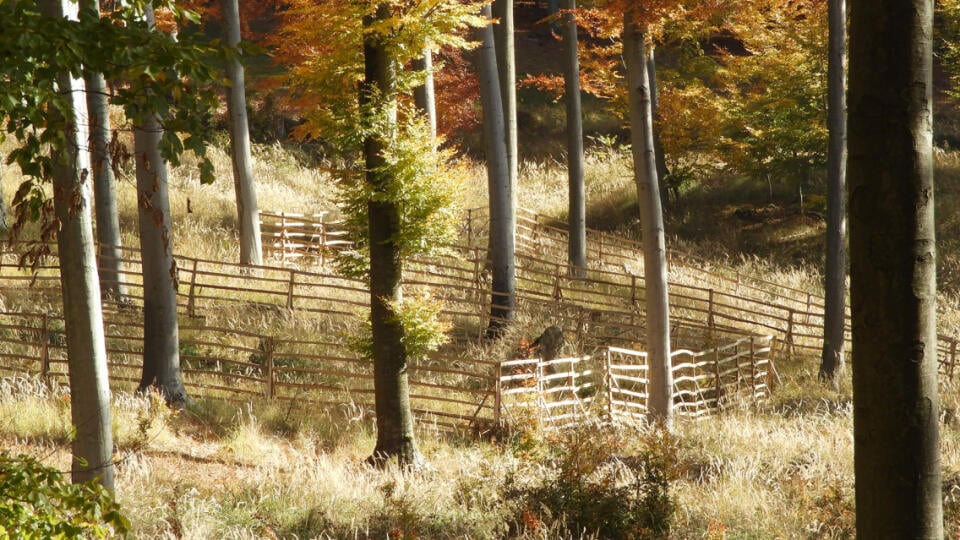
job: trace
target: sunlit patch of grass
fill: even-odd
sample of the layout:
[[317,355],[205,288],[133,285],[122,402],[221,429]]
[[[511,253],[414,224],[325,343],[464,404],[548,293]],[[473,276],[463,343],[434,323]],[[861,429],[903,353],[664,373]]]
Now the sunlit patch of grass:
[[49,386],[38,378],[30,377],[7,377],[0,380],[0,432],[6,435],[30,440],[66,443],[72,439],[73,433],[70,411],[70,395],[68,389],[62,386]]

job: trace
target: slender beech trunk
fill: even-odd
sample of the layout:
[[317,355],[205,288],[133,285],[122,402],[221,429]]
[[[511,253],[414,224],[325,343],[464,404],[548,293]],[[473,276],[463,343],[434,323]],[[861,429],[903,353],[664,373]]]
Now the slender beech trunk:
[[932,44],[934,0],[852,0],[850,33],[848,175],[850,235],[856,521],[858,538],[943,538],[940,460],[937,360],[934,195],[932,148]]
[[[490,227],[489,255],[492,274],[492,296],[490,320],[488,335],[492,337],[498,336],[504,327],[513,319],[515,302],[515,238],[514,183],[510,176],[504,132],[504,118],[497,70],[493,27],[487,26],[478,30],[478,56],[480,83],[480,95],[483,108],[483,130],[488,176]],[[491,9],[488,3],[482,9],[481,16],[490,19]]]
[[648,75],[651,92],[651,107],[654,120],[653,135],[655,158],[655,164],[660,185],[660,191],[661,205],[664,209],[669,208],[669,190],[666,184],[669,172],[660,135],[660,130],[657,124],[659,123],[659,96],[656,72],[655,47],[651,46],[647,52],[646,70]]
[[[143,392],[151,387],[157,388],[171,407],[178,408],[185,406],[187,397],[180,368],[178,321],[176,297],[178,281],[178,272],[173,253],[172,223],[169,204],[167,167],[160,153],[159,146],[163,130],[155,114],[148,111],[134,122],[134,138],[144,303],[144,342],[143,371],[138,390]],[[144,9],[149,26],[155,25],[152,6],[148,3]]]
[[[237,57],[233,56],[227,60],[226,74],[230,84],[227,98],[232,164],[238,215],[240,254],[240,264],[258,266],[262,264],[262,245],[257,198],[252,171],[250,141],[245,94],[245,79],[243,67]],[[226,44],[230,47],[237,47],[241,39],[238,0],[221,0]]]
[[[96,234],[98,246],[98,265],[101,290],[104,297],[124,302],[127,294],[127,287],[123,280],[122,263],[123,254],[114,175],[110,158],[109,145],[111,133],[106,83],[102,74],[84,69],[84,77],[87,91],[86,102],[90,120],[90,136],[89,141],[95,198]],[[100,18],[100,0],[80,0],[79,7],[86,17]]]
[[[402,467],[417,468],[423,462],[414,437],[414,420],[410,407],[407,352],[404,343],[404,331],[393,306],[402,299],[402,262],[400,249],[395,239],[400,226],[400,213],[397,201],[381,194],[389,193],[394,180],[384,168],[384,153],[390,132],[369,135],[364,142],[366,180],[374,195],[368,203],[370,264],[370,293],[377,434],[376,446],[368,462],[379,467],[395,456]],[[360,91],[361,109],[372,106],[373,114],[384,115],[387,122],[377,124],[396,125],[396,67],[384,43],[374,35],[366,33],[364,41],[365,78]],[[382,3],[377,6],[375,15],[364,17],[364,27],[369,28],[391,17],[390,3]]]
[[838,388],[844,365],[844,348],[846,320],[846,104],[845,98],[846,16],[845,0],[829,0],[828,123],[829,142],[828,149],[828,179],[825,279],[825,305],[823,342],[819,378],[830,383],[834,390]]
[[[114,487],[113,445],[106,349],[92,223],[88,154],[79,150],[86,146],[88,134],[86,128],[87,120],[83,81],[64,74],[58,78],[58,86],[65,95],[70,96],[72,111],[51,111],[51,115],[65,121],[66,147],[53,155],[54,164],[53,179],[55,213],[59,222],[58,243],[69,374],[72,422],[74,428],[72,478],[75,483],[98,479],[103,486],[112,491]],[[65,0],[41,0],[40,6],[46,16],[77,18],[77,6]]]
[[424,48],[422,57],[413,61],[413,70],[424,72],[424,84],[414,88],[414,100],[417,107],[426,117],[433,138],[437,138],[437,118],[432,58],[433,54],[429,46]]
[[653,419],[669,428],[672,422],[672,377],[670,359],[669,309],[666,264],[665,236],[654,153],[652,117],[651,89],[647,72],[644,31],[634,21],[633,10],[627,9],[624,15],[623,47],[627,73],[628,93],[635,178],[637,185],[641,218],[646,296],[647,361],[648,365],[648,411]]
[[[493,16],[499,21],[494,27],[494,46],[501,98],[502,112],[504,119],[504,133],[508,163],[508,170],[511,183],[516,184],[518,176],[518,137],[517,114],[516,73],[514,34],[514,0],[493,0]],[[515,206],[516,202],[512,200],[511,204]]]
[[3,156],[0,156],[0,233],[5,233],[8,229],[6,218],[7,211],[3,193],[3,185],[2,181],[3,175]]
[[577,21],[573,12],[576,8],[576,0],[566,0],[565,8],[568,12],[565,21],[564,55],[566,60],[564,73],[566,106],[569,199],[568,224],[569,228],[568,259],[571,274],[583,278],[586,274],[586,212],[583,137],[583,128],[579,74]]

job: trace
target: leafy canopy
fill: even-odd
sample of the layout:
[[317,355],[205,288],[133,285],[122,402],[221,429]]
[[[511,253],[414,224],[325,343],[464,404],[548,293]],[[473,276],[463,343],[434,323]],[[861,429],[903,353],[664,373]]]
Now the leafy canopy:
[[[14,136],[20,145],[7,156],[7,163],[16,163],[27,178],[15,194],[13,201],[19,223],[40,218],[45,206],[45,195],[40,183],[52,177],[55,157],[69,149],[69,133],[87,119],[73,110],[69,96],[60,91],[56,78],[66,74],[78,79],[85,70],[102,73],[106,79],[118,82],[108,101],[123,108],[127,118],[137,118],[144,114],[156,114],[165,129],[160,148],[164,159],[176,165],[182,153],[189,149],[200,157],[201,181],[213,181],[213,166],[206,156],[206,144],[212,137],[211,117],[219,102],[214,86],[221,83],[222,52],[202,42],[199,34],[181,33],[178,39],[149,27],[144,16],[145,0],[135,0],[103,17],[95,10],[83,10],[77,20],[43,16],[33,2],[0,0],[0,58],[9,59],[0,63],[0,118],[4,119],[6,136]],[[197,21],[195,13],[181,9],[171,0],[153,2],[182,27]]]

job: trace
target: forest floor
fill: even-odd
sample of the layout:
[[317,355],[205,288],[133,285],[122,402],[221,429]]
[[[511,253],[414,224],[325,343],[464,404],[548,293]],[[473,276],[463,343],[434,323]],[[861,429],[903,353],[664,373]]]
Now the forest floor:
[[[770,399],[755,408],[738,408],[698,421],[679,420],[674,437],[664,438],[640,426],[590,426],[560,435],[524,426],[489,440],[450,434],[425,424],[417,433],[428,467],[418,474],[370,470],[363,463],[375,443],[371,415],[348,407],[338,411],[283,408],[271,403],[234,404],[197,399],[185,412],[172,414],[154,398],[131,396],[118,389],[114,398],[118,496],[138,538],[633,538],[668,536],[672,538],[853,538],[852,412],[849,380],[835,393],[816,382],[817,358],[801,358],[778,365],[783,383]],[[817,253],[823,226],[813,212],[801,214],[788,203],[689,192],[683,202],[689,209],[682,221],[674,214],[676,229],[701,227],[701,235],[671,236],[672,244],[762,277],[820,293],[816,256],[782,257],[783,253]],[[0,444],[11,452],[31,454],[60,469],[67,468],[70,436],[68,401],[62,389],[52,391],[33,381],[10,379],[0,385]],[[235,255],[232,183],[225,178],[211,186],[201,186],[186,162],[171,182],[177,252],[231,260]],[[277,145],[256,147],[256,164],[262,209],[307,212],[334,206],[329,178]],[[623,154],[612,148],[589,154],[587,177],[592,216],[610,216],[612,209],[623,209],[620,221],[609,226],[630,235],[633,188]],[[941,441],[947,527],[952,538],[960,528],[960,401],[956,387],[945,381],[941,392],[945,412]],[[566,176],[561,168],[528,162],[523,168],[519,192],[520,204],[550,215],[564,215]],[[135,246],[134,190],[130,176],[119,180],[125,241]],[[941,205],[954,204],[950,188],[960,177],[960,158],[948,153],[938,158],[938,177],[943,179]],[[485,204],[483,170],[474,164],[474,180],[463,189],[465,208]],[[956,327],[955,293],[948,287],[941,302],[944,324]],[[955,252],[949,239],[941,251],[942,268],[954,268]],[[947,212],[939,225],[948,239],[957,221]],[[226,156],[217,151],[218,170],[228,170]],[[778,247],[765,246],[768,240],[778,238]],[[16,179],[9,171],[4,186]]]

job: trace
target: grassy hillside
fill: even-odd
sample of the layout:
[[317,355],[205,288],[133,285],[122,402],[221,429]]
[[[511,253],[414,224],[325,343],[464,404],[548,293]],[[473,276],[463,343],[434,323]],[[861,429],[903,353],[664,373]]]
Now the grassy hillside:
[[[137,537],[328,538],[574,538],[655,536],[658,525],[669,524],[672,538],[845,538],[853,536],[852,414],[848,384],[838,393],[827,392],[816,381],[816,359],[779,364],[783,383],[772,399],[756,408],[735,409],[701,421],[680,421],[675,438],[663,439],[638,426],[588,427],[562,436],[523,425],[489,440],[441,431],[430,425],[419,425],[421,444],[430,466],[423,473],[375,472],[361,464],[374,443],[372,416],[360,407],[320,410],[266,403],[238,404],[199,400],[183,413],[170,414],[156,398],[135,397],[118,390],[114,400],[119,496]],[[687,213],[672,217],[677,232],[699,223],[701,233],[672,237],[672,244],[780,283],[819,292],[818,270],[801,263],[817,258],[782,256],[791,249],[817,249],[821,227],[809,218],[769,207],[747,196],[706,191],[687,195]],[[9,451],[32,454],[61,469],[67,466],[71,428],[64,391],[23,379],[4,379],[0,385],[0,440]],[[179,253],[232,260],[235,256],[233,197],[225,155],[216,151],[220,180],[212,186],[200,186],[188,163],[173,176],[174,242]],[[309,212],[332,207],[336,195],[329,177],[279,146],[260,146],[254,153],[263,209]],[[633,189],[623,151],[607,148],[588,157],[588,188],[593,223],[630,233]],[[956,388],[945,383],[942,454],[949,530],[955,534],[960,516],[960,429]],[[519,195],[520,205],[561,217],[565,207],[563,170],[554,165],[524,164]],[[130,175],[119,180],[125,240],[135,244],[134,184]],[[468,163],[473,179],[464,192],[464,206],[483,205],[485,180],[481,166]],[[956,156],[941,155],[938,168],[944,189],[940,205],[951,205],[949,188],[958,177]],[[758,217],[747,222],[734,209],[756,207]],[[943,233],[949,238],[956,223],[941,212]],[[782,239],[772,247],[757,239],[748,250],[744,237]],[[944,242],[943,258],[953,261],[952,242]],[[787,227],[799,228],[801,235],[785,237]],[[18,181],[9,169],[2,184]],[[945,320],[955,320],[954,310],[945,310]]]

